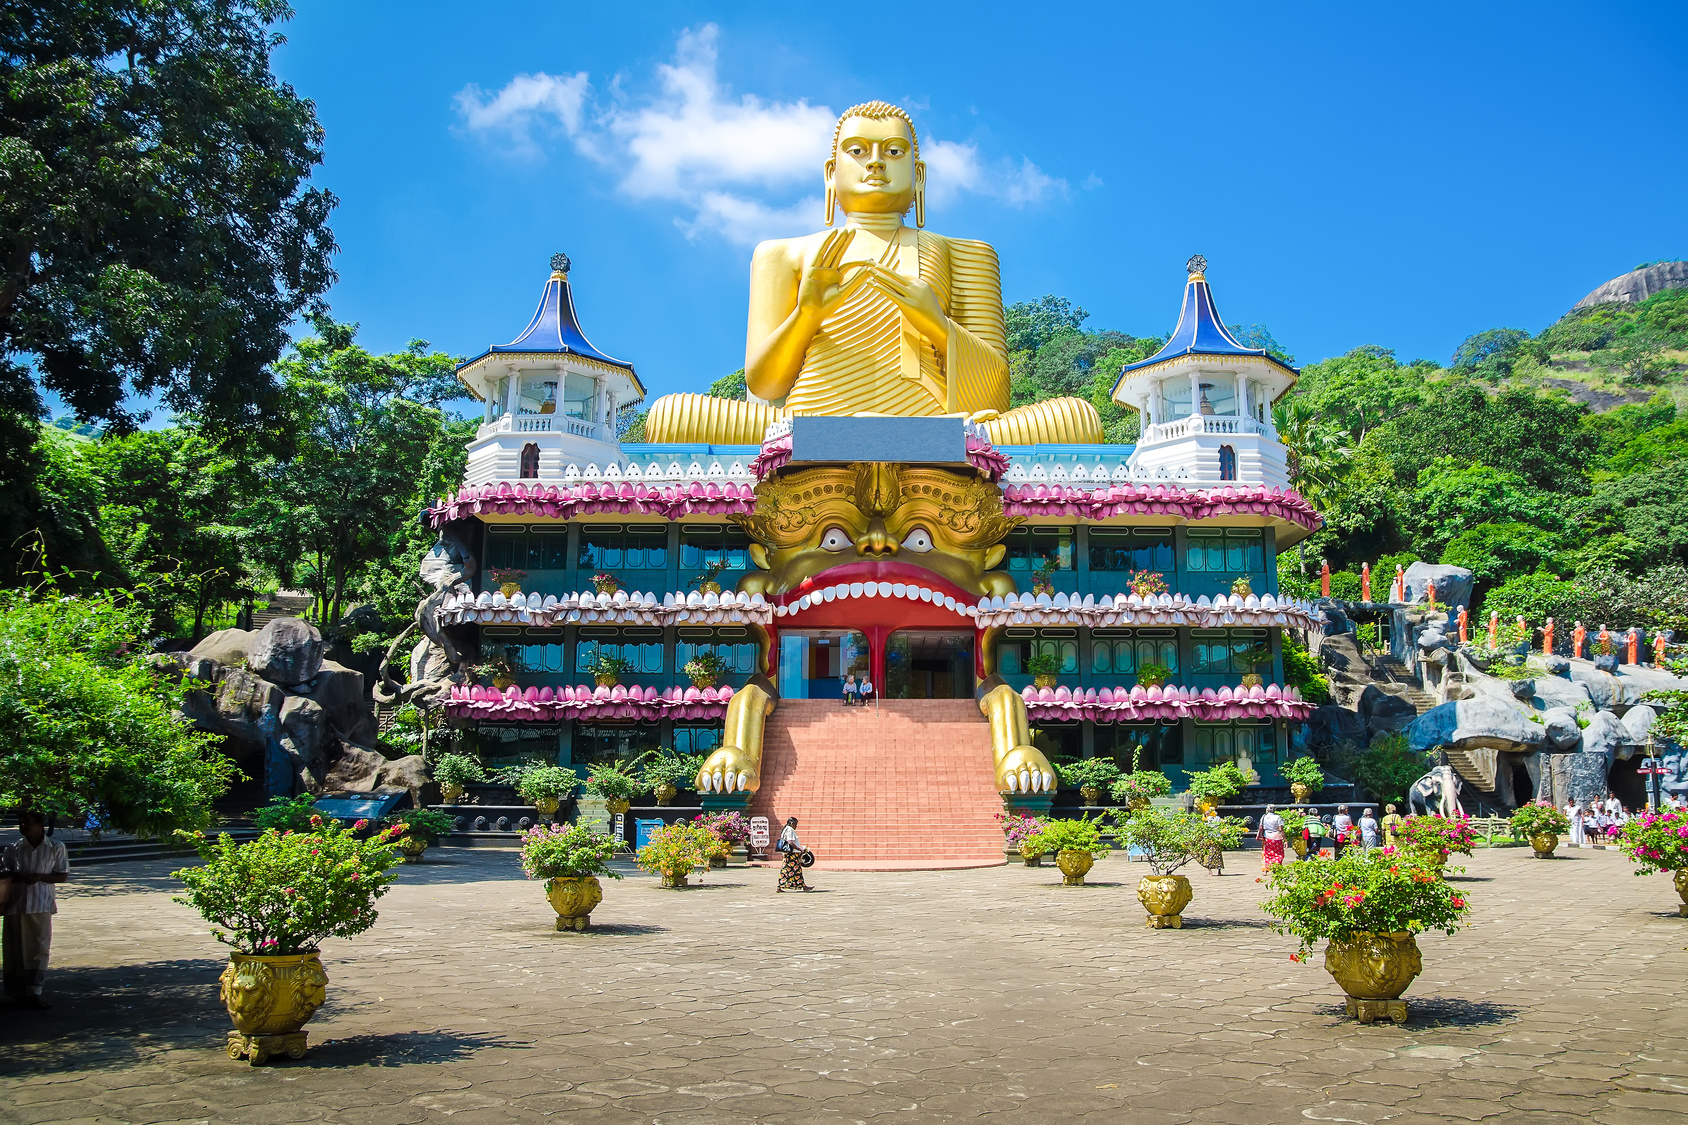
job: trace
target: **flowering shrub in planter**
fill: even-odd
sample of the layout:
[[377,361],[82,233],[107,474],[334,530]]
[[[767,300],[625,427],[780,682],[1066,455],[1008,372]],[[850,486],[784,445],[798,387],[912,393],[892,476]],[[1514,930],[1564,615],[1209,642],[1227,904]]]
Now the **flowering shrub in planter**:
[[1401,847],[1421,850],[1428,855],[1435,855],[1443,859],[1450,853],[1470,855],[1476,837],[1467,817],[1446,818],[1433,814],[1406,817],[1396,829],[1396,838]]
[[1451,935],[1462,926],[1470,904],[1459,892],[1444,881],[1417,856],[1389,846],[1367,852],[1348,852],[1340,859],[1316,859],[1273,867],[1266,880],[1272,896],[1262,903],[1262,909],[1277,920],[1271,923],[1273,931],[1300,939],[1300,949],[1290,959],[1303,962],[1318,941],[1344,942],[1366,934],[1410,934],[1437,929]]
[[1107,855],[1109,849],[1101,837],[1100,825],[1096,819],[1082,817],[1074,819],[1051,819],[1042,826],[1039,835],[1047,850],[1055,853],[1057,865],[1063,873],[1063,882],[1070,886],[1082,886],[1087,873],[1094,861]]
[[225,833],[213,844],[201,833],[181,834],[200,853],[205,865],[173,872],[186,886],[186,894],[174,900],[193,907],[212,925],[213,937],[243,954],[284,955],[311,952],[327,937],[352,937],[369,929],[378,918],[374,903],[387,892],[394,876],[388,872],[400,861],[394,844],[397,828],[384,829],[367,838],[358,838],[369,822],[359,820],[349,830],[330,818],[314,815],[309,833],[270,830],[241,846]]
[[432,809],[420,808],[391,813],[381,820],[382,827],[397,829],[395,843],[408,860],[418,860],[427,847],[437,842],[440,837],[451,832],[454,827],[453,817]]
[[487,777],[485,769],[477,759],[461,754],[446,754],[433,766],[431,772],[434,780],[440,785],[443,800],[448,804],[454,803],[462,794],[466,784],[485,781]]
[[1039,831],[1044,823],[1044,819],[1025,813],[995,813],[996,820],[1003,829],[1006,845],[1016,848],[1025,836]]
[[663,886],[678,889],[686,886],[689,874],[694,870],[707,866],[714,836],[707,830],[689,823],[679,822],[662,827],[652,833],[648,843],[637,852],[636,862],[641,868],[660,875]]
[[688,662],[682,668],[695,687],[715,687],[729,670],[726,663],[715,650],[706,650]]
[[731,846],[741,846],[747,844],[750,838],[750,827],[749,822],[742,812],[735,811],[705,813],[695,817],[693,822],[704,828]]
[[604,876],[619,880],[622,876],[607,865],[621,847],[613,837],[575,825],[550,824],[535,826],[524,833],[521,843],[521,863],[525,874],[531,879],[580,878]]
[[615,594],[621,587],[621,582],[619,578],[612,574],[605,572],[601,572],[593,574],[592,579],[596,592],[600,594]]
[[516,783],[517,793],[522,800],[533,805],[546,815],[554,813],[562,801],[568,797],[579,783],[577,775],[571,770],[554,766],[541,766],[523,771]]
[[[1319,791],[1324,787],[1325,779],[1323,772],[1316,761],[1311,756],[1304,756],[1288,763],[1281,772],[1285,778],[1293,786],[1304,786],[1308,795]],[[1296,793],[1297,800],[1305,800],[1306,796]]]
[[1220,804],[1238,794],[1251,783],[1251,778],[1232,762],[1224,762],[1207,770],[1190,773],[1188,780],[1188,790],[1195,801],[1203,803]]
[[1149,808],[1133,812],[1124,822],[1121,830],[1129,845],[1144,850],[1153,874],[1157,876],[1171,875],[1189,862],[1203,858],[1215,850],[1238,847],[1245,828],[1243,821],[1237,818],[1219,818],[1211,824],[1206,818],[1191,812],[1168,812],[1161,809]]
[[1661,812],[1648,811],[1625,823],[1619,831],[1619,848],[1637,865],[1636,875],[1688,870],[1688,812],[1681,811]]
[[314,808],[315,797],[309,794],[302,794],[294,798],[274,797],[267,805],[253,812],[253,824],[261,831],[273,829],[306,832],[310,830],[312,818],[317,815]]
[[624,760],[618,760],[612,764],[596,764],[584,783],[583,789],[589,794],[611,801],[628,801],[642,791],[641,781],[632,773],[633,767]]
[[1083,790],[1106,791],[1122,774],[1117,764],[1110,758],[1095,757],[1055,766],[1062,784]]
[[1511,815],[1510,822],[1514,834],[1522,836],[1560,835],[1568,833],[1571,827],[1569,817],[1560,809],[1553,806],[1533,803],[1521,806]]
[[1130,572],[1127,577],[1127,583],[1131,593],[1141,598],[1157,597],[1170,591],[1164,573],[1144,570]]
[[1140,807],[1146,806],[1152,798],[1170,793],[1172,786],[1171,779],[1158,770],[1137,770],[1114,781],[1109,791],[1111,798],[1116,804]]

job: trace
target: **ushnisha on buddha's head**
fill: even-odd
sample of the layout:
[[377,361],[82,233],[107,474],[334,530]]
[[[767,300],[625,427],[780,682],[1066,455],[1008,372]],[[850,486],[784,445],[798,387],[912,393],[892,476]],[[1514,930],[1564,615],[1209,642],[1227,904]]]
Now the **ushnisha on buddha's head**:
[[847,214],[903,215],[914,205],[917,226],[924,226],[925,165],[919,158],[917,135],[910,116],[900,108],[880,100],[853,106],[844,112],[836,126],[832,154],[824,167],[827,226],[833,225],[836,206]]

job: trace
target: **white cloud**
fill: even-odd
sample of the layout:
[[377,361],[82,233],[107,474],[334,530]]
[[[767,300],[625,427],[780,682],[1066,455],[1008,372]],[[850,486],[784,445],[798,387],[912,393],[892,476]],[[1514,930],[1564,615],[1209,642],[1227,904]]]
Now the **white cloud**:
[[[675,222],[691,238],[710,233],[740,244],[815,229],[822,213],[818,197],[791,202],[793,192],[814,189],[827,156],[836,116],[832,108],[803,101],[766,101],[750,93],[733,98],[716,75],[718,28],[712,24],[680,34],[674,62],[658,67],[656,92],[642,101],[622,95],[620,77],[612,83],[610,104],[598,107],[587,72],[561,77],[543,73],[519,75],[494,95],[471,84],[455,96],[462,128],[522,155],[537,155],[543,137],[566,138],[580,155],[616,171],[621,189],[632,198],[678,203],[688,211]],[[1021,208],[1067,192],[1066,181],[1047,175],[1031,161],[983,160],[975,145],[929,139],[922,146],[932,201],[937,205],[968,192]]]

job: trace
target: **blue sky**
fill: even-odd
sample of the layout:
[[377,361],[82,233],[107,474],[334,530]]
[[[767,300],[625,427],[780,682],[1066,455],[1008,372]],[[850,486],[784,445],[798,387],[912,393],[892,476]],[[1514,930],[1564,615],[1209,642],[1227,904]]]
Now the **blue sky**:
[[1324,4],[894,5],[881,25],[847,5],[460,3],[298,0],[275,67],[316,105],[327,132],[327,160],[316,179],[343,200],[332,222],[341,248],[333,313],[361,323],[364,344],[385,351],[418,336],[459,355],[514,337],[532,312],[554,250],[568,252],[584,327],[601,350],[634,361],[651,395],[697,388],[742,365],[748,260],[754,240],[818,229],[820,173],[833,114],[854,102],[884,97],[912,110],[932,173],[931,229],[997,245],[1008,302],[1057,292],[1091,311],[1089,326],[1159,334],[1175,319],[1186,257],[1202,252],[1226,320],[1264,324],[1304,364],[1369,342],[1444,361],[1467,334],[1498,325],[1539,331],[1590,289],[1642,261],[1688,254],[1688,4]]

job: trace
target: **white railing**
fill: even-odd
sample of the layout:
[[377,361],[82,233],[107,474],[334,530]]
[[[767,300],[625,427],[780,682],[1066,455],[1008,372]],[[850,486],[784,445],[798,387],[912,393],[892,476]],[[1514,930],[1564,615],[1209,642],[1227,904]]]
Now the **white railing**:
[[502,433],[562,433],[594,440],[607,440],[602,435],[602,427],[590,421],[565,415],[511,415],[507,414],[488,422],[482,423],[477,431],[477,440]]
[[1203,434],[1226,435],[1251,434],[1263,436],[1275,440],[1275,432],[1269,424],[1245,417],[1195,414],[1172,422],[1156,424],[1146,428],[1140,444],[1149,444]]

